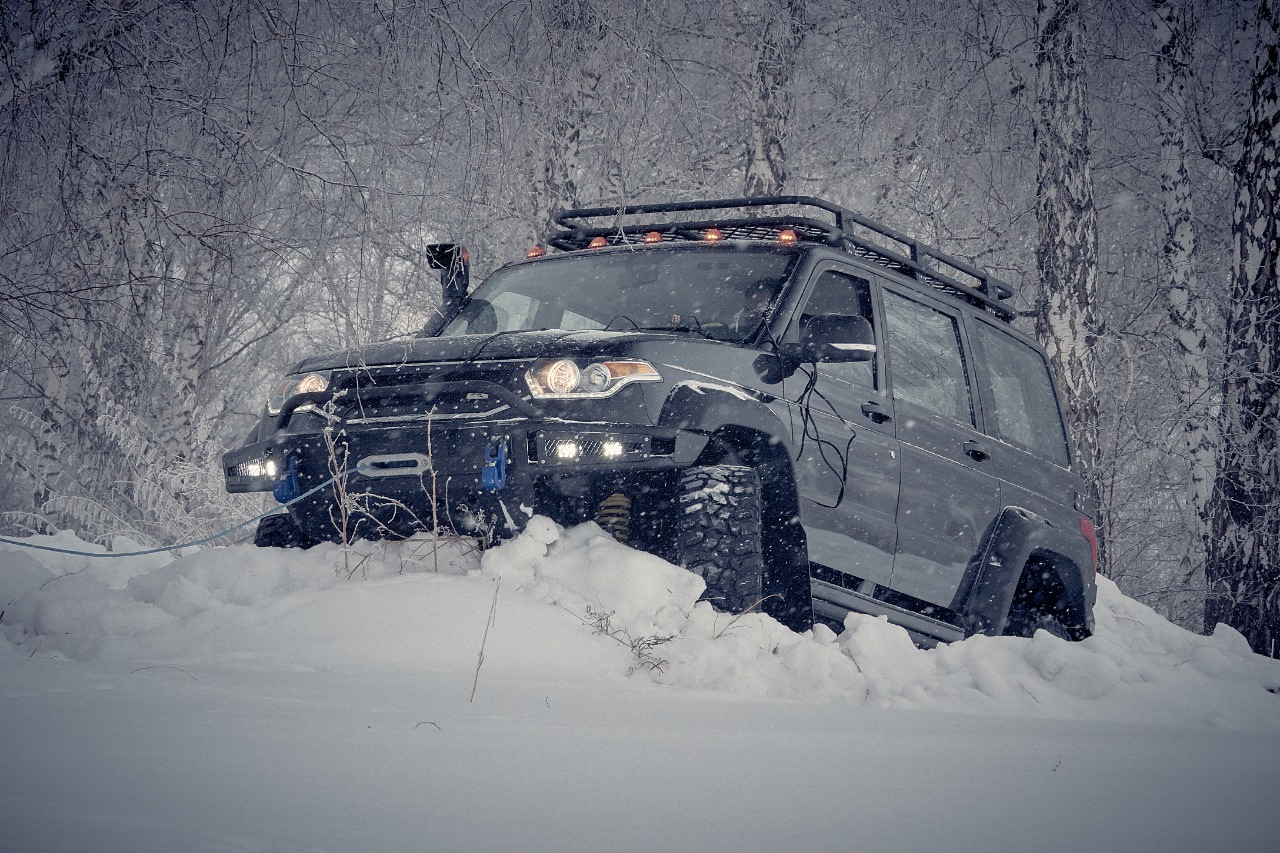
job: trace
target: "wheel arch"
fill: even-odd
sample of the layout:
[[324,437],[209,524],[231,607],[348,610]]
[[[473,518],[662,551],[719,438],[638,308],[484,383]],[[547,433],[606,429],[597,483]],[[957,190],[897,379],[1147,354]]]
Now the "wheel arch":
[[768,406],[767,399],[747,389],[727,386],[723,388],[705,384],[678,384],[663,400],[658,420],[660,426],[714,433],[726,427],[745,427],[774,438],[786,444],[790,444],[790,430]]
[[1021,600],[1034,600],[1039,592],[1055,594],[1057,604],[1052,610],[1075,641],[1091,635],[1093,627],[1089,618],[1080,572],[1075,563],[1061,553],[1045,549],[1040,549],[1032,552],[1019,575],[1011,604]]
[[787,427],[763,401],[746,398],[741,394],[715,388],[683,386],[674,390],[664,403],[659,420],[660,425],[699,432],[709,437],[693,464],[706,465],[736,462],[761,469],[761,478],[770,486],[765,491],[767,509],[786,522],[799,514],[799,501],[792,462],[790,433]]
[[1041,516],[1022,508],[1013,506],[1004,508],[990,526],[970,563],[953,608],[961,613],[966,623],[966,633],[1002,634],[1008,622],[1010,609],[1020,592],[1030,586],[1046,587],[1056,583],[1060,588],[1060,608],[1070,615],[1073,637],[1080,639],[1091,634],[1094,626],[1091,609],[1088,605],[1083,569],[1070,555],[1074,544],[1060,528]]

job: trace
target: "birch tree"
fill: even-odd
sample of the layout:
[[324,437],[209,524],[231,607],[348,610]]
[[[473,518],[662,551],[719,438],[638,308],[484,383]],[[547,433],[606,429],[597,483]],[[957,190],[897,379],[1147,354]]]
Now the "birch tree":
[[1181,357],[1182,374],[1176,378],[1183,450],[1190,467],[1186,500],[1200,524],[1189,531],[1183,574],[1195,573],[1201,564],[1207,511],[1213,483],[1215,435],[1210,414],[1210,383],[1207,326],[1197,278],[1198,236],[1194,219],[1193,193],[1189,171],[1187,139],[1190,106],[1188,96],[1191,32],[1188,5],[1180,0],[1152,0],[1151,22],[1155,50],[1157,107],[1155,113],[1160,151],[1160,184],[1164,231],[1161,270],[1173,335]]
[[651,122],[674,87],[663,59],[663,28],[675,25],[681,6],[647,2],[618,7],[595,0],[543,1],[526,4],[497,4],[476,31],[475,39],[486,58],[468,69],[475,103],[484,105],[486,132],[493,131],[490,150],[479,171],[500,175],[516,164],[504,186],[484,203],[506,207],[522,221],[518,242],[545,240],[557,210],[584,204],[617,203],[663,180],[671,152],[670,138],[681,130],[677,121],[656,129]]
[[757,18],[758,31],[754,34],[754,51],[749,80],[746,159],[744,193],[747,197],[776,195],[782,192],[788,178],[784,145],[792,95],[789,88],[800,45],[810,24],[807,17],[806,0],[782,0],[775,8],[767,4]]
[[542,240],[556,210],[580,205],[584,169],[582,161],[583,134],[592,115],[603,72],[606,30],[604,24],[605,11],[590,0],[571,0],[571,2],[546,4],[538,7],[546,37],[548,52],[542,65],[542,75],[536,100],[537,112],[544,120],[538,136],[533,163],[535,220],[543,231],[537,237]]
[[1235,208],[1232,220],[1234,268],[1225,334],[1225,359],[1217,471],[1210,505],[1211,525],[1206,572],[1208,588],[1205,616],[1207,630],[1222,622],[1239,630],[1257,653],[1280,658],[1280,6],[1273,0],[1260,0],[1252,80],[1242,153],[1235,172]]
[[1078,467],[1095,489],[1099,451],[1098,431],[1099,409],[1096,372],[1092,349],[1097,336],[1098,236],[1089,140],[1090,125],[1087,104],[1084,61],[1084,22],[1079,0],[1039,0],[1036,45],[1037,92],[1035,134],[1038,163],[1036,207],[1039,234],[1036,255],[1040,289],[1035,310],[1037,338],[1044,346],[1064,389],[1070,426],[1075,441]]

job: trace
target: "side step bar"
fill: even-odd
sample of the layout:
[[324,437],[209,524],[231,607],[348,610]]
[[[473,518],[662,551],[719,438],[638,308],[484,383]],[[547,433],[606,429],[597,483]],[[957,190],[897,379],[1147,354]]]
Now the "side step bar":
[[939,642],[954,642],[964,638],[964,631],[956,626],[922,615],[818,579],[811,579],[814,614],[843,623],[845,615],[851,611],[877,616],[886,615],[889,621],[906,629],[914,642],[923,647],[933,647]]

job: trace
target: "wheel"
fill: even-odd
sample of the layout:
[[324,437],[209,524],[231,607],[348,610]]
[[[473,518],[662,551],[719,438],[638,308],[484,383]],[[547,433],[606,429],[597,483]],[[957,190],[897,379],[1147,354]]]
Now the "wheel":
[[1069,641],[1085,639],[1087,633],[1068,597],[1057,574],[1051,566],[1039,561],[1032,561],[1024,568],[1009,609],[1003,635],[1031,638],[1039,630],[1045,630],[1053,636]]
[[680,565],[700,575],[707,584],[703,597],[717,609],[731,613],[739,613],[762,606],[764,571],[760,486],[759,475],[750,467],[730,465],[690,467],[679,479],[675,527]]
[[300,529],[288,513],[278,513],[261,519],[255,532],[254,545],[258,547],[291,548],[307,549],[317,543]]
[[1056,614],[1023,609],[1011,611],[1005,629],[1005,635],[1031,638],[1039,630],[1044,630],[1054,637],[1069,641],[1074,639],[1072,632],[1061,620]]

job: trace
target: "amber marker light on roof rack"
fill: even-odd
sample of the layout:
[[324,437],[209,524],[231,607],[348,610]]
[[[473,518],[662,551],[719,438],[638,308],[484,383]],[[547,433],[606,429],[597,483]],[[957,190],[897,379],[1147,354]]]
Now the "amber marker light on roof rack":
[[526,259],[534,259],[543,257],[546,253],[544,248],[539,245],[534,245],[527,250],[525,255]]
[[588,248],[601,248],[607,246],[608,242],[604,236],[597,236],[592,238],[588,245]]
[[777,242],[781,245],[787,247],[795,246],[798,241],[797,233],[792,229],[787,228],[780,231],[777,238]]
[[703,232],[703,239],[708,242],[719,242],[723,240],[723,235],[719,228],[710,228]]
[[662,236],[660,232],[656,231],[649,231],[643,235],[643,243],[650,244],[660,243],[662,240]]

